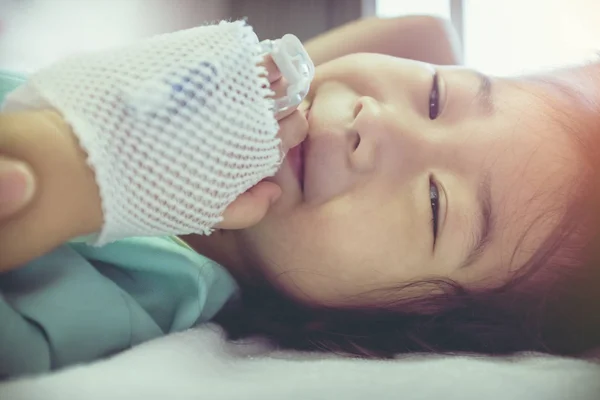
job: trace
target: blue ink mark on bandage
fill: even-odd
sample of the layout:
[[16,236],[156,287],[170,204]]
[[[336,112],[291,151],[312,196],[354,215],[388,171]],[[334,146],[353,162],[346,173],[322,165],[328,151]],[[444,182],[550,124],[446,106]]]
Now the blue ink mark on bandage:
[[167,110],[169,114],[177,114],[182,109],[186,109],[193,114],[199,112],[198,107],[202,108],[206,106],[207,102],[205,96],[199,95],[198,92],[205,92],[209,84],[215,81],[218,75],[218,70],[214,64],[205,61],[198,64],[197,67],[188,69],[186,73],[182,76],[169,77],[163,81],[172,88],[172,92],[170,98],[177,105],[178,109],[168,108]]

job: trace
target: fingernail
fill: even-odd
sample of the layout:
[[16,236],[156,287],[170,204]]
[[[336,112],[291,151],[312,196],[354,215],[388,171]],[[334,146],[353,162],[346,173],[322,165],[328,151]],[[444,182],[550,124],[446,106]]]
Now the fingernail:
[[34,181],[33,176],[25,164],[18,162],[0,160],[0,213],[5,214],[9,212],[15,211],[26,204],[32,197],[34,189]]

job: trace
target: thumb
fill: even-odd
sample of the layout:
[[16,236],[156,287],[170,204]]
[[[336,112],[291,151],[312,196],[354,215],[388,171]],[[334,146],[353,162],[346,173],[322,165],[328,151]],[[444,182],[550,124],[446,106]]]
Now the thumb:
[[279,186],[272,182],[262,181],[241,195],[232,203],[228,206],[223,215],[223,221],[215,227],[219,229],[243,229],[251,227],[261,221],[267,213],[272,204],[281,196],[281,190]]
[[24,163],[4,157],[0,157],[0,218],[6,218],[13,215],[27,205],[33,196],[35,183],[33,175],[29,167]]

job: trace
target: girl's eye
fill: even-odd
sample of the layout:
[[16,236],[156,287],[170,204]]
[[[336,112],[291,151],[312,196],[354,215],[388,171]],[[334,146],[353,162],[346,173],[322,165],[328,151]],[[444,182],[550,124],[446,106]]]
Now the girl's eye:
[[429,97],[429,119],[434,120],[439,116],[439,82],[437,70],[433,77],[433,82],[431,90]]
[[438,187],[434,180],[430,178],[430,203],[432,211],[432,228],[433,232],[434,246],[437,239],[438,233],[439,206],[439,192]]

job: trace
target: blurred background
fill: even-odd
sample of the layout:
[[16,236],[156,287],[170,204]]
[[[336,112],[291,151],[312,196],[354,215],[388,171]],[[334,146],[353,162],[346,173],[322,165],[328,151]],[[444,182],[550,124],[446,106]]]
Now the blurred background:
[[440,16],[451,20],[460,34],[463,45],[466,64],[488,73],[500,75],[546,67],[587,57],[595,50],[600,50],[600,0],[319,0],[0,0],[0,68],[26,72],[30,72],[72,52],[105,48],[155,34],[193,27],[209,21],[246,17],[261,39],[279,37],[289,32],[305,40],[341,24],[366,16],[393,17],[412,14],[427,14]]

